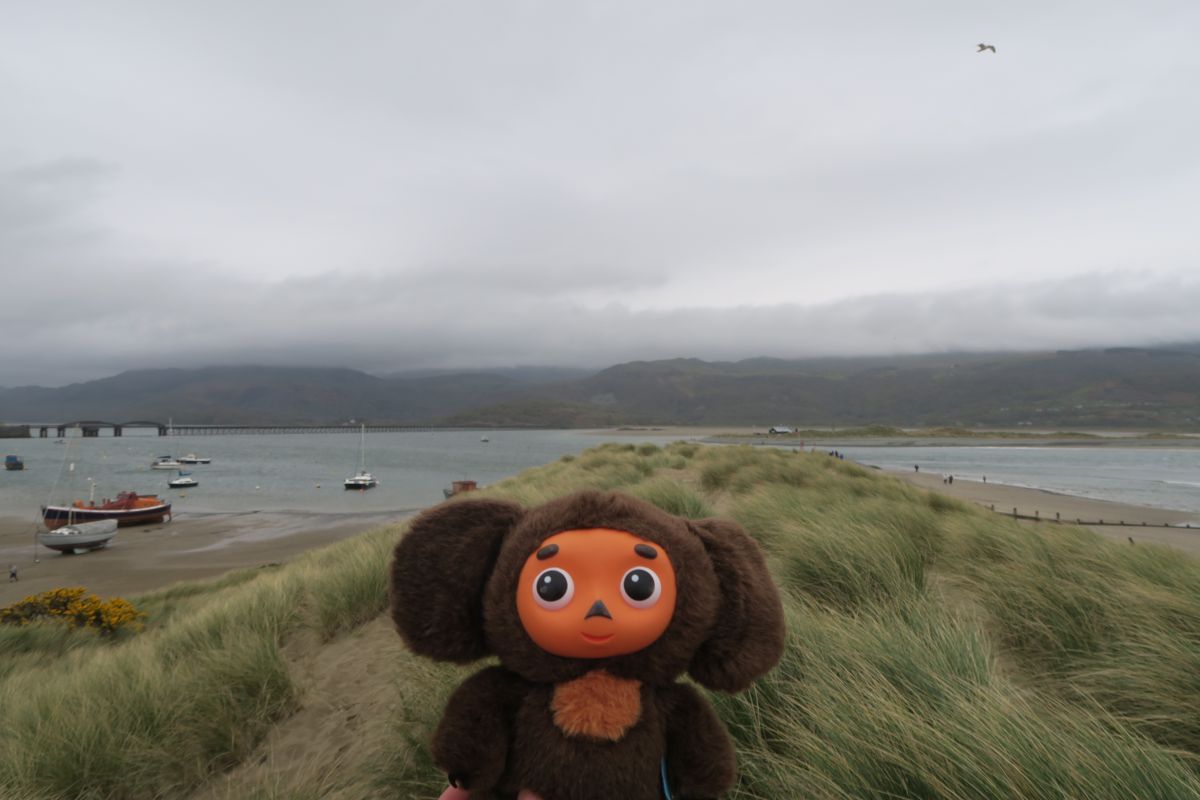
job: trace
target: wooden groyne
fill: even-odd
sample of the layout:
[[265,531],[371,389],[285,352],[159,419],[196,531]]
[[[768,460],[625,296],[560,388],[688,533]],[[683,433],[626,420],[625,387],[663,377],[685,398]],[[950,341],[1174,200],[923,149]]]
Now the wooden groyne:
[[1053,517],[1042,517],[1039,510],[1034,510],[1032,514],[1019,512],[1018,508],[1014,507],[1009,511],[1005,509],[997,509],[993,503],[988,505],[990,510],[1015,519],[1056,524],[1071,524],[1081,526],[1151,527],[1164,527],[1186,529],[1193,529],[1191,523],[1175,524],[1165,522],[1161,523],[1148,523],[1144,521],[1120,520],[1108,519],[1086,520],[1079,518],[1062,520],[1060,512],[1055,512]]

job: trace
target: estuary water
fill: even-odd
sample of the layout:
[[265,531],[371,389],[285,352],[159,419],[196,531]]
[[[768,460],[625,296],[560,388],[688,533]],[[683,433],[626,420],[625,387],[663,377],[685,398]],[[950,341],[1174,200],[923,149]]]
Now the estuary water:
[[911,470],[917,464],[923,472],[952,475],[957,479],[978,480],[1040,489],[1087,498],[1195,512],[1200,520],[1200,448],[1088,446],[1005,446],[984,447],[964,446],[936,447],[838,447],[846,458],[888,469]]
[[[26,470],[0,473],[0,516],[37,518],[40,506],[88,498],[93,484],[97,501],[124,490],[170,498],[176,515],[260,511],[265,512],[370,513],[417,510],[443,501],[443,489],[455,480],[475,480],[482,486],[606,442],[606,438],[584,431],[415,431],[366,434],[363,450],[364,467],[380,481],[378,487],[365,491],[344,490],[343,481],[356,473],[360,463],[360,433],[250,434],[158,437],[153,431],[130,430],[121,437],[68,437],[64,445],[40,438],[0,440],[0,452],[21,454]],[[167,481],[177,473],[149,467],[158,455],[184,456],[190,453],[213,459],[211,464],[183,466],[200,484],[187,490],[168,488]],[[681,436],[620,434],[610,437],[625,442],[670,443]]]
[[[679,432],[502,431],[423,431],[368,434],[365,438],[365,466],[381,483],[365,492],[343,490],[342,481],[355,474],[359,464],[359,434],[345,433],[158,437],[151,432],[129,431],[122,438],[69,436],[66,445],[47,439],[0,440],[0,452],[21,454],[26,470],[0,473],[0,517],[37,519],[40,505],[86,499],[93,483],[97,500],[128,490],[172,498],[175,514],[266,512],[365,514],[423,509],[443,500],[442,489],[454,480],[469,479],[484,485],[608,441],[666,443],[684,438]],[[1200,448],[1148,447],[1025,447],[1021,446],[861,447],[850,445],[837,448],[849,459],[886,468],[946,473],[956,477],[1043,489],[1077,496],[1195,512],[1200,520]],[[212,458],[212,464],[187,467],[200,486],[185,490],[169,489],[166,482],[175,473],[149,469],[155,456],[192,454]]]

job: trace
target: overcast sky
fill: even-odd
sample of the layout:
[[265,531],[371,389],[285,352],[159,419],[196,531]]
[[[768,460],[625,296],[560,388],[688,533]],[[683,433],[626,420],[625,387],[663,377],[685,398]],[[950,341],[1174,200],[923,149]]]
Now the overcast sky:
[[1200,20],[1200,2],[1007,0],[632,2],[397,0],[382,2],[93,2],[0,2],[0,385],[58,385],[133,368],[245,363],[349,366],[370,371],[531,364],[600,366],[638,358],[779,356],[1130,345],[1200,340]]

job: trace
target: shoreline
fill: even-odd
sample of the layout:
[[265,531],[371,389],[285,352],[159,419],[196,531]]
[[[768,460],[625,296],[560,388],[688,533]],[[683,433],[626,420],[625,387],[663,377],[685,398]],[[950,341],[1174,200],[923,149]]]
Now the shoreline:
[[[0,563],[18,565],[19,582],[1,584],[0,607],[54,587],[81,585],[100,596],[132,596],[162,589],[177,582],[217,578],[229,571],[278,564],[309,550],[411,518],[420,508],[331,514],[305,511],[182,512],[171,522],[120,529],[110,546],[87,554],[63,555],[33,544],[37,521],[13,517],[0,517]],[[1031,487],[958,478],[951,484],[943,483],[941,474],[894,469],[879,470],[926,491],[933,491],[1011,516],[1014,507],[1025,525],[1055,525],[1055,514],[1067,525],[1079,521],[1099,534],[1114,540],[1153,543],[1200,555],[1200,516],[1192,512],[1088,498]],[[709,429],[662,428],[663,432],[705,436]],[[790,442],[775,440],[770,443],[790,447]],[[1103,519],[1108,525],[1086,525]]]
[[[924,490],[973,503],[1005,516],[1012,516],[1014,507],[1022,523],[1051,527],[1057,525],[1056,514],[1061,520],[1061,524],[1079,525],[1115,541],[1161,544],[1200,556],[1200,517],[1193,512],[1088,498],[1043,489],[1000,483],[956,478],[952,484],[943,483],[940,474],[916,473],[908,470],[880,469],[883,473],[905,481]],[[1106,524],[1089,524],[1101,521]]]
[[0,584],[0,606],[5,606],[36,593],[65,586],[81,586],[103,597],[119,596],[128,597],[159,590],[178,582],[211,579],[235,570],[280,564],[302,553],[371,530],[401,522],[418,512],[410,510],[377,513],[329,514],[302,512],[238,512],[179,515],[172,522],[121,528],[107,547],[83,554],[64,555],[33,544],[37,523],[27,519],[0,516],[0,564],[18,566],[19,581]]

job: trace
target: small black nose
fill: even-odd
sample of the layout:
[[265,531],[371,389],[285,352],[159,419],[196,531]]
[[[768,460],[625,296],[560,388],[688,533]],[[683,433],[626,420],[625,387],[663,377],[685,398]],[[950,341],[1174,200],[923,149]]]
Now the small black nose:
[[594,602],[585,616],[586,619],[596,616],[601,616],[611,620],[612,618],[610,613],[602,601],[598,599]]

